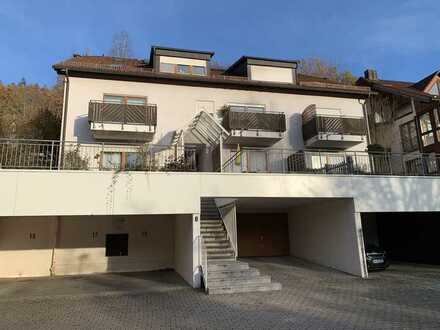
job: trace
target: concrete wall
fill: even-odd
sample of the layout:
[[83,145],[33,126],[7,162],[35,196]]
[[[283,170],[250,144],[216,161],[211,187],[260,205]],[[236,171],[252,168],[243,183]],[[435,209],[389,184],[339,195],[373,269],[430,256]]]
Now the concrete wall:
[[[53,258],[53,275],[64,275],[129,271],[139,271],[174,268],[174,216],[119,216],[115,217],[103,216],[73,216],[71,217],[13,217],[0,219],[0,277],[49,276]],[[128,246],[128,256],[105,257],[105,246],[106,234],[116,234],[125,233],[129,234]],[[30,234],[35,234],[35,239],[30,239]]]
[[289,229],[290,249],[291,255],[322,265],[337,269],[355,275],[365,277],[367,276],[367,271],[364,266],[364,256],[360,245],[362,241],[358,236],[361,232],[360,218],[355,214],[353,201],[348,199],[337,199],[332,201],[320,202],[319,206],[312,202],[294,207],[289,209]]
[[200,234],[199,215],[177,215],[175,222],[175,244],[174,248],[175,264],[175,270],[185,281],[195,288],[200,287],[201,283],[200,272],[199,267],[200,263],[199,258],[199,245],[198,238]]
[[[36,217],[31,219],[22,217],[17,217],[13,218],[0,218],[0,277],[20,277],[43,276],[49,276],[51,263],[52,251],[55,241],[55,229],[56,217]],[[35,234],[35,238],[31,238],[31,234]]]
[[[173,268],[174,248],[174,220],[172,216],[119,216],[115,217],[101,216],[82,216],[64,217],[60,218],[57,247],[55,252],[54,265],[55,275],[64,275],[111,272],[132,271],[141,271]],[[105,246],[106,234],[117,234],[126,232],[129,236],[128,245],[128,256],[121,256],[105,257]],[[98,236],[93,236],[94,231]]]
[[346,176],[342,175],[270,174],[200,173],[168,173],[160,172],[152,173],[132,172],[115,174],[111,172],[75,171],[40,171],[0,170],[0,216],[101,215],[169,214],[187,214],[200,213],[200,197],[234,198],[243,197],[327,198],[354,198],[356,212],[407,212],[440,211],[438,196],[440,192],[440,177]]
[[[68,111],[66,121],[66,140],[75,141],[79,140],[93,142],[94,140],[90,133],[87,115],[89,100],[101,100],[105,93],[112,94],[133,95],[147,97],[149,103],[157,104],[158,109],[157,130],[153,143],[166,144],[170,143],[174,130],[185,129],[196,114],[209,105],[209,112],[216,112],[228,103],[255,104],[265,105],[267,111],[283,111],[286,115],[286,124],[287,132],[282,140],[274,146],[303,149],[302,127],[301,114],[304,109],[312,104],[326,108],[340,108],[344,114],[362,116],[363,112],[361,103],[356,99],[321,96],[274,93],[202,87],[181,86],[162,84],[93,79],[71,77],[70,81]],[[359,145],[359,150],[365,150],[365,145]]]

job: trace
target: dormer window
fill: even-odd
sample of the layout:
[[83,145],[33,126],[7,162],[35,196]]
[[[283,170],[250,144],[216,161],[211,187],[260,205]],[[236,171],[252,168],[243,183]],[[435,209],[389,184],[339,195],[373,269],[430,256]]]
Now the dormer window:
[[186,75],[191,75],[206,76],[209,71],[209,62],[214,53],[210,52],[199,51],[153,46],[151,52],[150,59],[153,63],[155,70],[164,73],[170,73]]

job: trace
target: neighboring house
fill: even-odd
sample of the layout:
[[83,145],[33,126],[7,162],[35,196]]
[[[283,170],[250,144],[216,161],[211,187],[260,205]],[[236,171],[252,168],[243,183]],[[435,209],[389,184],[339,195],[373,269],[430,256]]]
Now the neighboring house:
[[439,94],[440,78],[440,71],[435,72],[417,82],[408,82],[379,79],[377,72],[373,70],[365,70],[365,76],[357,81],[357,85],[370,87],[375,94],[371,96],[367,104],[368,119],[369,123],[371,143],[379,145],[385,149],[394,153],[406,153],[405,162],[412,171],[424,171],[427,175],[431,172],[437,172],[439,167],[435,155],[422,157],[420,153],[430,154],[440,152],[440,98]]
[[[350,86],[326,79],[297,73],[298,61],[243,56],[225,70],[211,68],[212,52],[152,46],[149,60],[77,55],[53,66],[64,79],[65,89],[61,141],[10,141],[0,144],[0,178],[4,183],[0,188],[8,197],[0,201],[0,255],[1,265],[0,276],[36,276],[116,271],[131,271],[173,268],[193,287],[199,287],[201,275],[212,292],[280,289],[278,284],[237,262],[236,257],[291,255],[362,277],[367,277],[361,217],[368,213],[389,212],[439,211],[440,207],[430,195],[438,192],[439,179],[407,177],[414,174],[405,166],[396,167],[396,160],[404,161],[403,155],[391,161],[388,153],[366,153],[371,144],[369,139],[380,140],[366,124],[367,102],[381,94],[366,86]],[[430,101],[428,94],[412,92],[420,96],[420,101]],[[375,235],[373,226],[367,229]]]

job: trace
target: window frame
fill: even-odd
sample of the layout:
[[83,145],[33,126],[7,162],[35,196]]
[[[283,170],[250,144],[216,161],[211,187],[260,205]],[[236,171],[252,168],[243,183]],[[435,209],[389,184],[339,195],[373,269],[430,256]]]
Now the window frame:
[[[419,150],[419,143],[417,134],[417,130],[415,118],[411,120],[404,123],[399,126],[401,140],[402,150],[405,152],[411,152]],[[404,138],[404,131],[407,135],[406,140]],[[413,129],[414,136],[410,134]]]
[[[172,63],[164,62],[160,62],[159,67],[159,71],[162,73],[169,73],[186,75],[207,76],[208,68],[207,66],[194,65],[186,64]],[[182,72],[178,70],[179,66],[182,67],[188,67],[188,72]],[[162,69],[162,65],[169,66],[170,66],[171,70],[163,71]],[[203,73],[196,73],[194,69],[195,68],[201,68],[203,69]]]
[[[422,142],[422,147],[427,147],[432,145],[436,143],[436,138],[434,132],[435,131],[433,123],[434,124],[432,111],[428,111],[418,116],[417,121],[418,119],[420,130],[420,134]],[[423,130],[422,125],[422,118],[426,116],[429,118],[429,123],[430,127],[425,130]],[[432,142],[430,143],[426,143],[428,137],[432,138]]]
[[[108,93],[104,93],[103,96],[103,101],[104,103],[108,103],[124,105],[135,105],[133,104],[128,103],[129,98],[130,99],[133,99],[144,100],[144,104],[143,105],[137,104],[134,106],[147,106],[148,103],[146,102],[148,101],[146,96],[134,95],[116,94]],[[105,99],[107,97],[118,97],[123,99],[122,103],[118,103],[114,102],[115,103],[110,102],[106,102]]]

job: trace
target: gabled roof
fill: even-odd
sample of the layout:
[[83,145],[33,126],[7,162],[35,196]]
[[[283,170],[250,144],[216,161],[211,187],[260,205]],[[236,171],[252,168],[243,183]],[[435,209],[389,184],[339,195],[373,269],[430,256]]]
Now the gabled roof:
[[418,89],[418,90],[428,92],[428,90],[432,85],[433,80],[435,80],[440,74],[440,70],[438,71],[436,71],[412,85],[412,87]]
[[425,102],[429,102],[436,98],[432,95],[419,90],[414,87],[414,83],[401,81],[381,80],[373,80],[362,77],[357,80],[356,84],[360,86],[368,86],[374,91],[382,92],[391,94],[415,99],[421,101]]
[[93,77],[107,79],[133,80],[140,81],[152,81],[160,83],[179,84],[227,88],[231,88],[288,93],[301,93],[305,94],[310,93],[321,95],[335,94],[346,97],[366,98],[371,92],[370,88],[361,86],[348,85],[328,79],[306,75],[298,74],[298,84],[291,84],[249,80],[245,77],[227,74],[224,70],[216,69],[210,70],[207,76],[198,76],[177,74],[158,72],[154,71],[150,62],[142,59],[124,58],[120,58],[108,56],[84,56],[76,55],[71,58],[55,64],[53,67],[58,74],[65,74],[67,69],[70,75]]

